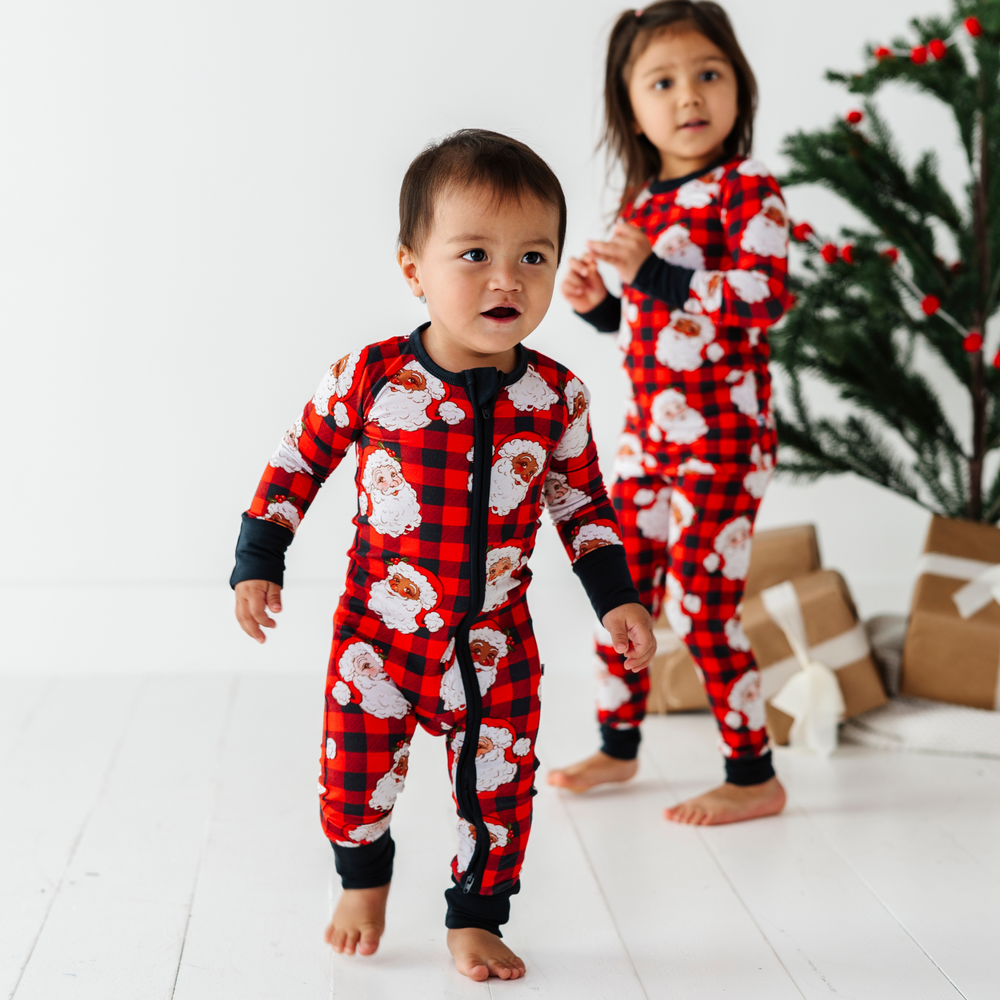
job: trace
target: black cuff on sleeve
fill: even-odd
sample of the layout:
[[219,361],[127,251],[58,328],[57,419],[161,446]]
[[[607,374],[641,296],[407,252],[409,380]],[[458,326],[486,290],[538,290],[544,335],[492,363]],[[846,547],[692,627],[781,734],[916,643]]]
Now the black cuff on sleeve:
[[688,299],[694,270],[670,263],[660,258],[655,253],[650,253],[631,282],[631,286],[642,293],[664,302],[674,308],[681,308]]
[[335,866],[345,889],[358,889],[379,887],[388,884],[392,879],[395,845],[388,830],[372,843],[360,844],[355,847],[347,847],[331,842],[335,857]]
[[585,313],[577,313],[577,315],[595,327],[599,332],[606,333],[617,332],[620,327],[621,319],[621,299],[609,293],[596,307]]
[[244,580],[266,580],[283,587],[284,554],[294,537],[291,531],[273,522],[252,517],[243,512],[241,529],[236,549],[236,564],[230,579],[231,587]]
[[772,759],[772,755],[769,751],[759,757],[733,758],[725,759],[726,782],[738,786],[750,786],[764,783],[775,776]]
[[641,603],[639,594],[632,581],[623,545],[604,545],[579,558],[573,565],[573,569],[580,580],[600,621],[610,610],[628,603]]

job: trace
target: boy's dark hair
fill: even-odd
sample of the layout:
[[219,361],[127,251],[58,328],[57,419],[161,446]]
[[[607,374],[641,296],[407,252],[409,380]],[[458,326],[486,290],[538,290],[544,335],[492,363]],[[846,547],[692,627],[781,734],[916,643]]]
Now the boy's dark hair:
[[400,226],[398,240],[400,246],[418,251],[432,225],[436,198],[442,189],[452,183],[464,186],[482,186],[493,191],[498,200],[521,197],[525,193],[533,194],[543,202],[557,207],[559,212],[557,262],[561,259],[566,227],[566,203],[559,180],[542,158],[525,144],[501,134],[481,129],[461,129],[427,146],[411,163],[402,182],[399,201]]
[[661,0],[642,10],[628,10],[622,13],[613,28],[609,39],[605,83],[605,125],[601,143],[624,168],[625,186],[621,205],[626,204],[650,177],[657,175],[661,167],[659,153],[646,136],[636,134],[628,87],[628,77],[634,63],[654,38],[672,29],[689,28],[705,36],[723,52],[732,65],[738,85],[738,114],[733,128],[724,143],[727,157],[748,156],[752,146],[754,117],[757,103],[757,89],[754,74],[738,42],[730,20],[721,6],[709,0]]

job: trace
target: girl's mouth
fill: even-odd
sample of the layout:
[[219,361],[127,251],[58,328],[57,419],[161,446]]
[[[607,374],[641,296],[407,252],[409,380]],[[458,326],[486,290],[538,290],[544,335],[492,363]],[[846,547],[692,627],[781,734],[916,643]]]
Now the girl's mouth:
[[702,119],[696,119],[685,123],[681,127],[684,129],[696,130],[706,126],[710,123]]
[[498,306],[480,314],[493,320],[506,321],[510,321],[518,317],[520,314],[518,310],[509,306]]

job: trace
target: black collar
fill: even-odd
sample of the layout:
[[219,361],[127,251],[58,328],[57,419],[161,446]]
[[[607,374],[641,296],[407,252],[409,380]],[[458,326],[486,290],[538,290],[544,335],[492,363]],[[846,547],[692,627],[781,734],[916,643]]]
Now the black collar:
[[[446,383],[453,385],[467,385],[462,373],[456,373],[445,370],[439,366],[430,358],[423,345],[421,335],[431,325],[429,321],[416,328],[411,334],[408,341],[409,349],[425,369]],[[520,343],[515,345],[516,357],[516,363],[514,369],[509,373],[498,372],[501,387],[507,385],[511,385],[520,380],[526,371],[528,363],[526,352]]]
[[721,166],[733,158],[725,156],[702,169],[681,177],[664,180],[654,180],[649,185],[649,190],[651,194],[667,193],[676,189],[682,185],[703,175]]

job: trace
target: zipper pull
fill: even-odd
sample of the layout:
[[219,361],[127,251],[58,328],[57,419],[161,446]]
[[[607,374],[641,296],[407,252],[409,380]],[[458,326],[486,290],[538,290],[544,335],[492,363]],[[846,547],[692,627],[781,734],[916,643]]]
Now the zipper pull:
[[475,873],[468,873],[463,883],[463,893],[468,894],[472,889],[475,882]]

